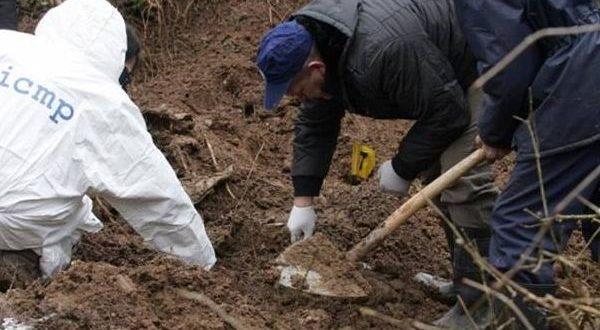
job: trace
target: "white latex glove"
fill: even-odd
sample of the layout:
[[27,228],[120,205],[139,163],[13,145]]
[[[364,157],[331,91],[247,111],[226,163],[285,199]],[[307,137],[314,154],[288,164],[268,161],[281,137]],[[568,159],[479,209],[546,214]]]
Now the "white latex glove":
[[379,180],[380,184],[380,190],[383,192],[395,195],[402,197],[406,196],[410,187],[411,182],[404,179],[397,175],[392,166],[391,160],[388,160],[381,165],[378,171]]
[[287,225],[291,235],[291,242],[294,243],[300,240],[305,239],[312,236],[314,229],[317,216],[314,210],[313,206],[300,207],[294,206],[290,214]]

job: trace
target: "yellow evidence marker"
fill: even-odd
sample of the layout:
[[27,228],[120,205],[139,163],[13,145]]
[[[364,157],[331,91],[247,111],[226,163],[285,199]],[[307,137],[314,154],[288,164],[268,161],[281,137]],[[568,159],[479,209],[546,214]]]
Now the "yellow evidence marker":
[[352,179],[359,182],[367,179],[371,174],[375,166],[376,162],[376,155],[374,150],[370,146],[358,143],[353,143],[352,149],[351,168],[351,175]]

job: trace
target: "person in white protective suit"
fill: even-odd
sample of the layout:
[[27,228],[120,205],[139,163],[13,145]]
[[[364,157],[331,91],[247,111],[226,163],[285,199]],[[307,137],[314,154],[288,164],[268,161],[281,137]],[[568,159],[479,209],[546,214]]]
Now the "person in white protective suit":
[[168,162],[154,144],[139,110],[118,83],[123,70],[126,48],[125,22],[119,12],[105,0],[68,0],[47,13],[38,24],[34,35],[0,29],[0,182],[0,284],[19,285],[20,278],[50,277],[70,263],[72,248],[83,232],[98,232],[103,226],[92,212],[92,200],[85,195],[92,192],[106,199],[140,235],[156,249],[208,269],[216,263],[216,257],[202,220]]

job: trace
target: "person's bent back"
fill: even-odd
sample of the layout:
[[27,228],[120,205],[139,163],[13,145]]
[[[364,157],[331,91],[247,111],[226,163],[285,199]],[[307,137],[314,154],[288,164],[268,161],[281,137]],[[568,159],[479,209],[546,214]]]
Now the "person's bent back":
[[119,12],[104,0],[70,0],[48,12],[38,25],[34,35],[0,30],[0,97],[3,101],[0,107],[0,212],[0,252],[23,250],[32,250],[41,256],[40,264],[44,274],[49,276],[69,263],[71,246],[79,237],[81,231],[98,231],[102,226],[91,212],[92,204],[86,193],[94,192],[107,199],[139,233],[157,249],[175,255],[188,262],[210,268],[216,261],[213,248],[205,232],[203,222],[167,161],[153,143],[140,112],[119,85],[119,76],[123,70],[126,45],[125,24]]

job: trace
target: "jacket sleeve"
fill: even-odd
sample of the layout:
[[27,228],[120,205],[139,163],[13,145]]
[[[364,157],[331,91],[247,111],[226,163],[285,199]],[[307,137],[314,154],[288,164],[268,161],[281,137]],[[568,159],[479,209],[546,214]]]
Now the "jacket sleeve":
[[209,268],[216,263],[214,250],[205,230],[201,216],[197,212],[170,165],[156,146],[146,128],[143,118],[136,106],[128,100],[123,102],[118,110],[110,109],[84,109],[77,122],[76,157],[83,168],[83,173],[92,191],[99,194],[118,210],[124,218],[141,236],[158,250],[174,255],[187,262]]
[[470,116],[463,91],[448,60],[434,44],[424,37],[408,41],[400,40],[389,45],[378,62],[381,67],[372,72],[379,72],[380,77],[370,80],[383,82],[382,91],[388,99],[399,107],[398,111],[416,121],[404,138],[397,153],[392,160],[392,166],[399,176],[410,181],[438,160],[443,151],[465,131],[470,122]]
[[292,173],[292,178],[295,196],[318,196],[324,179],[327,174],[336,146],[341,124],[341,120],[344,115],[344,107],[341,97],[326,101],[316,101],[304,103],[294,124],[294,143]]
[[[479,63],[478,67],[481,74],[485,72],[500,60],[526,37],[533,32],[531,28],[525,21],[524,1],[508,0],[480,1],[466,0],[455,0],[455,5],[459,19],[466,38]],[[484,110],[479,120],[479,133],[483,141],[490,146],[506,148],[510,147],[514,132],[519,123],[514,116],[523,118],[527,117],[527,90],[535,77],[541,63],[539,51],[535,46],[531,47],[518,57],[504,70],[484,86]]]

